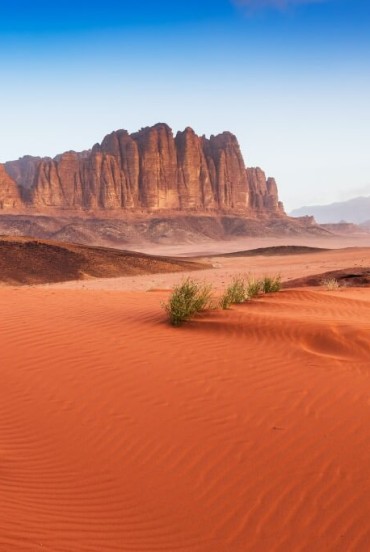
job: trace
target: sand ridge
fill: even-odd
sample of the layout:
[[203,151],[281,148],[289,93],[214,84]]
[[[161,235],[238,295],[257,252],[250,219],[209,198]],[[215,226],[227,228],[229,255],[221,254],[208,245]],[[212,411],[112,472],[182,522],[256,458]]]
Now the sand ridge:
[[72,552],[187,550],[197,552],[308,551],[364,552],[370,548],[368,485],[370,445],[369,413],[370,289],[353,289],[334,292],[307,289],[287,290],[223,312],[211,313],[179,329],[168,327],[159,303],[169,294],[96,290],[9,287],[0,289],[1,398],[0,403],[0,461],[1,475],[0,550]]
[[40,240],[24,237],[0,237],[0,283],[13,284],[41,284],[53,282],[80,280],[99,277],[103,278],[143,274],[164,273],[188,270],[188,271],[201,270],[207,265],[194,262],[190,260],[163,256],[157,256],[131,251],[125,251],[104,247],[94,247],[71,243],[65,243],[49,240]]

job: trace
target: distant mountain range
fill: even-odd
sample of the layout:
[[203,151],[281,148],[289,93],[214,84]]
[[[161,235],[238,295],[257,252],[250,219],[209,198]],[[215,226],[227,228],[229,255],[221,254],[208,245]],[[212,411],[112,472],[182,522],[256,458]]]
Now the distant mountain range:
[[370,220],[370,196],[364,197],[356,197],[346,201],[333,203],[326,205],[321,205],[305,206],[294,210],[290,212],[290,216],[297,217],[308,215],[313,216],[319,224],[328,223],[336,223],[344,221],[359,224]]

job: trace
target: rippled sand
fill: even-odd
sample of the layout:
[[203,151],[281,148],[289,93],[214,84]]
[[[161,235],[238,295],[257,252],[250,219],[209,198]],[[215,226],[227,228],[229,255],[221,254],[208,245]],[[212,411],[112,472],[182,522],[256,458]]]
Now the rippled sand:
[[[323,551],[364,552],[370,549],[369,505],[370,447],[370,289],[348,289],[335,292],[308,289],[288,290],[224,311],[210,313],[177,330],[168,326],[159,303],[168,297],[168,291],[146,292],[95,283],[96,289],[82,289],[95,281],[52,287],[0,288],[0,495],[0,551],[50,551],[56,552],[161,551],[218,552]],[[293,278],[306,262],[297,260],[285,270]],[[177,276],[153,282],[168,288]],[[262,261],[254,260],[253,270],[265,272]]]

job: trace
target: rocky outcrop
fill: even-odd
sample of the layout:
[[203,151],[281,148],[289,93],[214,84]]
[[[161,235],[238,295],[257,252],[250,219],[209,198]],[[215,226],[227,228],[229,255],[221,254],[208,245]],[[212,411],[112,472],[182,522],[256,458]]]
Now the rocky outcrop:
[[4,166],[0,164],[0,210],[13,210],[18,209],[22,207],[22,199],[20,194],[20,190],[15,181],[10,177],[6,171]]
[[89,151],[80,153],[67,152],[53,159],[26,157],[0,166],[0,208],[48,213],[57,210],[77,212],[99,212],[103,211],[152,213],[162,211],[234,213],[249,216],[279,216],[285,213],[279,200],[275,179],[267,178],[261,169],[246,169],[236,137],[228,132],[208,138],[197,136],[190,127],[174,136],[171,129],[166,124],[158,124],[130,135],[126,130],[119,130],[105,137],[101,144],[97,144]]
[[253,210],[258,211],[265,210],[273,212],[283,211],[283,205],[278,199],[278,191],[275,179],[270,177],[267,180],[265,174],[260,168],[248,168],[247,173],[248,183],[250,191],[250,205]]

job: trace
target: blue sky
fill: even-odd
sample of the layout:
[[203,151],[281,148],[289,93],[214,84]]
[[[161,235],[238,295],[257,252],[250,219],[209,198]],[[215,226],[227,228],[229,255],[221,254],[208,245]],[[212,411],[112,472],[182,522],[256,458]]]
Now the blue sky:
[[281,197],[288,209],[310,203],[330,202],[370,193],[370,5],[368,0],[170,0],[144,1],[107,0],[103,2],[62,0],[55,4],[41,0],[2,0],[0,24],[0,69],[1,73],[0,104],[0,162],[17,158],[25,154],[53,156],[68,149],[87,149],[113,129],[126,128],[131,131],[163,120],[176,130],[191,126],[199,133],[207,135],[229,129],[238,136],[247,166],[260,166],[277,179]]

